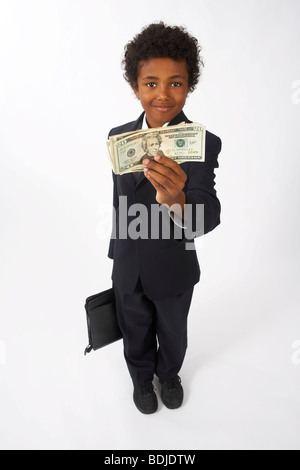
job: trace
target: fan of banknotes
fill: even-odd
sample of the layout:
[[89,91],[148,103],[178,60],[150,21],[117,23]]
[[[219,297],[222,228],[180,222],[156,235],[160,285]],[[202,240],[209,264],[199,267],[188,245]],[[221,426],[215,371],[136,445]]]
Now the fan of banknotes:
[[141,130],[115,135],[110,137],[106,144],[107,151],[112,168],[115,174],[121,175],[127,173],[144,171],[143,159],[153,159],[155,155],[164,155],[171,158],[180,164],[184,162],[205,162],[205,143],[206,129],[202,124],[196,123],[182,123],[175,126],[171,126]]

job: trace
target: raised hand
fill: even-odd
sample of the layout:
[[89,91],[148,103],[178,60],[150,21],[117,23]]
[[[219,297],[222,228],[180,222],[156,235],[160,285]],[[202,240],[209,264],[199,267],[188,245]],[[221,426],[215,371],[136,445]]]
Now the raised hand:
[[158,203],[170,206],[174,204],[178,203],[183,207],[186,200],[185,195],[182,190],[184,188],[187,176],[178,163],[167,156],[156,155],[153,160],[145,159],[143,161],[144,167],[144,173],[156,190],[156,199]]

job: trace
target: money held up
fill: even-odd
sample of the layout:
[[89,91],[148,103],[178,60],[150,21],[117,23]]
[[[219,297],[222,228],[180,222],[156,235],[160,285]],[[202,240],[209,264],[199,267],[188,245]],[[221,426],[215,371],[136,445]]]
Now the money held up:
[[186,162],[205,162],[205,144],[206,128],[202,124],[196,123],[183,123],[178,125],[156,128],[151,128],[147,130],[140,130],[112,136],[109,139],[106,143],[107,152],[114,173],[120,175],[133,172],[138,172],[143,171],[143,158],[153,159],[155,155],[164,155],[174,160],[179,164]]

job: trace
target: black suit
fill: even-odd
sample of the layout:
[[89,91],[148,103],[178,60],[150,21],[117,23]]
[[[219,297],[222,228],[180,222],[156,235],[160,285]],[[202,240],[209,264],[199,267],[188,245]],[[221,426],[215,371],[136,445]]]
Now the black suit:
[[[168,240],[156,239],[140,239],[134,240],[128,239],[111,239],[108,256],[114,260],[112,278],[122,292],[127,293],[133,292],[140,275],[146,294],[155,299],[161,299],[182,293],[197,283],[200,277],[200,271],[196,251],[191,249],[186,250],[186,239],[177,240],[172,237]],[[214,188],[214,169],[218,167],[218,155],[221,149],[221,141],[218,137],[207,131],[206,136],[206,148],[205,163],[194,162],[182,163],[181,167],[187,175],[187,179],[184,190],[186,197],[186,202],[194,207],[198,204],[204,204],[204,233],[211,231],[220,223],[220,204]],[[144,204],[148,208],[150,213],[151,204],[158,204],[156,200],[156,190],[142,173],[136,183],[132,173],[122,175],[113,175],[114,185],[114,192],[113,203],[117,212],[116,229],[117,235],[119,231],[119,196],[127,196],[128,206],[138,203]],[[109,135],[113,135],[136,130],[141,128],[144,112],[137,120],[111,130]],[[168,124],[173,125],[183,122],[190,122],[182,112]],[[150,218],[147,225],[151,226]],[[128,223],[133,219],[128,218]]]
[[[115,291],[118,318],[124,341],[124,354],[133,382],[140,385],[146,385],[151,382],[155,372],[162,380],[177,376],[183,362],[187,346],[187,319],[193,292],[193,287],[200,279],[200,271],[195,249],[185,249],[187,241],[194,248],[194,242],[187,239],[184,232],[179,239],[176,235],[176,227],[162,205],[163,216],[170,226],[170,237],[164,239],[161,226],[156,239],[146,238],[133,239],[128,236],[122,240],[119,236],[119,230],[122,224],[123,202],[118,199],[122,196],[127,196],[127,209],[134,204],[143,204],[147,209],[140,217],[141,221],[148,226],[148,234],[152,233],[153,221],[151,214],[151,205],[156,208],[160,207],[156,200],[156,190],[142,172],[136,182],[133,174],[113,175],[114,185],[114,195],[113,202],[116,212],[115,238],[111,239],[108,256],[114,260],[112,277]],[[204,163],[182,163],[181,168],[188,174],[184,190],[187,203],[192,205],[191,222],[195,231],[195,209],[197,204],[204,204],[204,233],[211,231],[220,223],[220,204],[214,188],[214,168],[218,167],[217,157],[221,149],[221,140],[207,131],[206,136],[206,155]],[[141,128],[144,112],[138,120],[110,130],[110,135],[133,131]],[[182,111],[169,125],[179,124],[184,121],[189,122]],[[137,216],[128,217],[126,229]],[[200,231],[193,236],[202,235]]]

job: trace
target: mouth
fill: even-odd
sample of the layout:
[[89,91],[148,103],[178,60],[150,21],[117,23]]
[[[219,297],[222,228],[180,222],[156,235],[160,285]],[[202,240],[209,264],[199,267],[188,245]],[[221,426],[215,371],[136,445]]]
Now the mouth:
[[173,107],[174,106],[166,105],[155,105],[153,106],[157,111],[162,112],[166,112],[170,111]]

